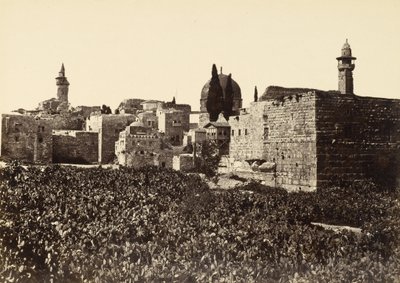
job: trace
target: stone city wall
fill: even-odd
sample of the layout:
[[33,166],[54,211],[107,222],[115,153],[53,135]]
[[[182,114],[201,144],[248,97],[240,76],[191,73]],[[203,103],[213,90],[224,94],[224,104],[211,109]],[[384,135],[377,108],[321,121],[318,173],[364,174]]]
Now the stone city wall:
[[53,134],[53,162],[58,163],[67,163],[86,164],[97,163],[98,159],[98,132],[76,131],[55,131]]
[[[306,190],[315,189],[317,184],[316,145],[315,114],[315,92],[307,90],[302,92],[298,89],[285,89],[280,96],[275,95],[278,91],[274,88],[274,96],[259,102],[252,103],[249,109],[242,109],[241,115],[230,118],[231,134],[230,157],[237,161],[247,160],[248,165],[254,165],[252,170],[257,170],[257,166],[265,162],[275,163],[276,173],[276,185],[292,189],[302,189]],[[227,167],[232,167],[234,163],[230,163]]]
[[365,97],[350,95],[320,93],[317,97],[317,110],[316,114],[317,134],[318,180],[318,185],[322,185],[336,179],[352,181],[359,179],[372,178],[378,181],[396,181],[392,178],[400,179],[400,100]]

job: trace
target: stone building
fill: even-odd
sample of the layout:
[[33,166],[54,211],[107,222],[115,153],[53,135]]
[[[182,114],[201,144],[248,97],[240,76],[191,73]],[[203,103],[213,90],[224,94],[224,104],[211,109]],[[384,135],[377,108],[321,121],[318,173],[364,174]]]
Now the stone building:
[[186,133],[184,135],[183,145],[186,146],[196,143],[201,143],[206,140],[207,134],[206,130],[203,128],[198,128],[194,129],[191,129]]
[[133,167],[137,168],[148,165],[154,165],[164,167],[172,168],[173,153],[172,148],[165,143],[160,136],[157,131],[152,128],[147,126],[140,122],[136,121],[127,126],[125,130],[119,133],[119,138],[115,143],[115,153],[118,160],[118,164],[125,166]]
[[98,163],[113,163],[116,157],[115,154],[115,142],[118,140],[120,132],[126,130],[124,129],[138,118],[132,114],[94,114],[89,117],[86,121],[86,131],[93,131],[98,133]]
[[172,102],[164,102],[161,107],[163,109],[172,109],[179,110],[184,112],[191,113],[191,106],[187,104],[177,104],[175,101],[175,97],[174,97]]
[[143,111],[155,111],[159,108],[162,108],[162,106],[164,103],[164,102],[156,100],[147,100],[141,103],[141,104]]
[[101,107],[99,106],[78,106],[73,109],[74,110],[73,113],[76,113],[81,115],[85,120],[93,113],[100,113],[101,111]]
[[144,111],[146,112],[141,112],[137,114],[137,119],[146,126],[157,130],[158,128],[158,118],[155,112],[153,111]]
[[68,101],[68,93],[69,83],[65,75],[65,69],[63,63],[59,75],[56,79],[57,89],[57,97],[41,102],[38,109],[34,111],[20,111],[24,115],[10,114],[2,114],[1,155],[3,159],[18,159],[26,162],[41,163],[62,162],[92,163],[97,162],[112,162],[114,158],[114,144],[118,137],[119,133],[127,125],[137,118],[132,115],[105,115],[97,114],[96,118],[88,119],[87,131],[85,133],[85,119],[91,117],[90,115],[99,111],[101,107],[95,106],[79,106],[75,108],[69,108]]
[[141,103],[145,101],[143,99],[139,99],[133,98],[131,99],[124,99],[119,105],[117,109],[117,113],[118,112],[121,114],[135,114],[139,111],[143,110],[143,107]]
[[214,122],[210,122],[205,125],[204,128],[206,132],[206,140],[212,140],[216,141],[219,149],[219,153],[222,155],[226,155],[229,154],[230,131],[231,126],[230,125],[224,117],[222,113],[218,116],[218,120]]
[[3,159],[11,160],[15,159],[31,163],[51,163],[53,150],[52,145],[52,129],[53,127],[51,119],[41,119],[26,115],[14,115],[2,114],[1,145],[1,155]]
[[98,163],[98,144],[99,140],[98,136],[98,132],[83,131],[69,130],[57,130],[52,133],[53,141],[53,154],[52,161],[55,163],[65,163],[88,164]]
[[2,114],[1,143],[1,155],[3,159],[13,159],[35,163],[47,163],[52,162],[54,149],[53,144],[52,131],[61,129],[74,130],[82,130],[84,123],[83,117],[77,113],[73,113],[68,115],[40,115]]
[[183,144],[183,139],[184,133],[189,131],[190,126],[190,113],[184,111],[173,109],[162,109],[157,112],[158,122],[158,128],[159,132],[163,134],[166,141],[170,143],[175,146],[179,146]]
[[[350,45],[346,42],[343,47],[341,57],[338,57],[339,91],[324,91],[312,89],[268,87],[263,95],[247,109],[243,109],[240,115],[230,118],[231,136],[229,157],[223,158],[223,163],[229,171],[266,180],[271,185],[282,186],[291,189],[300,189],[311,190],[337,179],[352,181],[371,177],[375,179],[400,177],[400,100],[357,96],[353,92],[353,78],[352,73],[354,66]],[[271,168],[269,173],[262,172],[262,167]]]

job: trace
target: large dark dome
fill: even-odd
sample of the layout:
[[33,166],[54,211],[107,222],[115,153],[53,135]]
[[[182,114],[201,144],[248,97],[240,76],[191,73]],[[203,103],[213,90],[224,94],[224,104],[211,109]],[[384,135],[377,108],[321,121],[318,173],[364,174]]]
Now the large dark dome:
[[[233,98],[236,99],[241,99],[241,90],[239,85],[232,79],[233,94]],[[222,73],[218,75],[221,87],[222,87],[224,96],[225,98],[225,90],[227,83],[228,75],[222,74]],[[201,94],[201,99],[207,99],[208,95],[209,88],[211,79],[207,81],[207,82],[202,89]]]
[[[233,99],[231,115],[236,115],[240,112],[239,111],[242,106],[242,102],[241,91],[240,87],[237,82],[235,82],[232,78]],[[200,105],[200,111],[206,113],[204,112],[208,112],[207,109],[207,103],[210,85],[211,79],[206,82],[206,83],[203,87],[201,92]],[[218,75],[219,81],[223,91],[223,96],[225,100],[225,90],[229,76],[222,73],[222,69],[221,68],[221,73]]]

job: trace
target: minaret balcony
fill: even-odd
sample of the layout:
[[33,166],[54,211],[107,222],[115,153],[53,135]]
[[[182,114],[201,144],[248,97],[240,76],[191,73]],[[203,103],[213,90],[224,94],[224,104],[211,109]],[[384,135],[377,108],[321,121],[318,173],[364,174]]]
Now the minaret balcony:
[[350,71],[354,70],[355,66],[355,64],[343,64],[339,63],[338,65],[338,69],[341,70],[352,70]]

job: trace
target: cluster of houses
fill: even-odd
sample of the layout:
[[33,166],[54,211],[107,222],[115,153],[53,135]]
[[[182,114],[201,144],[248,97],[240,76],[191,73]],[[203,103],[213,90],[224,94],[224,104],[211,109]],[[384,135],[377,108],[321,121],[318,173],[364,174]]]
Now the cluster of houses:
[[[209,140],[216,140],[221,158],[219,169],[223,172],[261,180],[270,185],[296,189],[312,190],[329,182],[333,179],[352,180],[383,177],[400,183],[400,100],[358,96],[354,94],[353,73],[355,66],[350,45],[346,41],[337,60],[339,76],[338,90],[328,91],[306,88],[287,88],[275,86],[269,86],[259,98],[256,93],[248,108],[242,108],[242,95],[240,87],[231,77],[222,73],[216,74],[202,88],[200,98],[200,111],[192,111],[190,105],[176,103],[175,98],[170,102],[133,98],[122,101],[115,113],[109,113],[99,106],[85,106],[71,107],[68,101],[68,82],[63,65],[56,80],[58,97],[41,102],[36,110],[28,111],[20,109],[16,112],[2,115],[1,138],[1,158],[7,160],[16,159],[31,163],[69,163],[102,164],[116,163],[125,166],[139,167],[146,165],[155,165],[179,170],[191,168],[196,153],[186,150],[190,146]],[[223,109],[228,109],[229,115],[221,111],[216,119],[210,120],[210,101],[216,81],[221,88]]]

